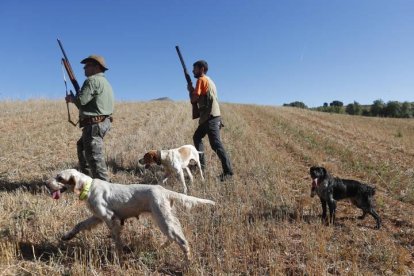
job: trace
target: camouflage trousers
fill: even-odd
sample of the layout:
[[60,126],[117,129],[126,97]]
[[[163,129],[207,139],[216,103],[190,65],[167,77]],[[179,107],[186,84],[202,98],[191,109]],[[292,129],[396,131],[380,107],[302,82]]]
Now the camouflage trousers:
[[81,172],[90,176],[93,178],[97,178],[102,180],[109,181],[109,177],[106,163],[104,153],[104,146],[103,139],[106,134],[111,128],[111,123],[108,117],[102,122],[85,126],[82,130],[82,134],[81,138],[77,142],[77,149],[79,164]]

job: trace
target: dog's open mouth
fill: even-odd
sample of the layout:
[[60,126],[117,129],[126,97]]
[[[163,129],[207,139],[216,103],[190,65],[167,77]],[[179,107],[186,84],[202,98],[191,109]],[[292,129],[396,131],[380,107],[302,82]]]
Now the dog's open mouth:
[[315,197],[314,196],[316,193],[316,189],[318,185],[318,178],[314,178],[316,179],[312,179],[311,195],[311,197]]
[[61,194],[62,193],[66,191],[68,189],[65,187],[61,188],[63,189],[57,190],[52,192],[52,198],[57,200],[58,199],[60,198]]
[[61,194],[60,190],[56,190],[58,191],[54,191],[52,194],[52,198],[57,200],[58,199],[59,199]]
[[145,170],[146,169],[148,169],[152,166],[148,163],[144,161],[146,160],[143,159],[141,159],[137,162],[139,162],[139,164],[144,165]]
[[318,178],[316,178],[312,180],[312,189],[316,188],[318,184]]

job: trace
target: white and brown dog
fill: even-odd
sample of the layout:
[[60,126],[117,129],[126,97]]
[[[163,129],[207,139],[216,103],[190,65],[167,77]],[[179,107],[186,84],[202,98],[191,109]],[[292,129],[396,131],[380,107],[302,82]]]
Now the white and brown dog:
[[54,177],[48,180],[46,183],[54,199],[59,199],[61,193],[65,190],[73,191],[78,194],[80,200],[85,200],[87,206],[93,215],[89,218],[79,223],[62,237],[62,240],[66,241],[71,239],[81,231],[85,230],[89,230],[101,223],[104,221],[110,230],[118,252],[122,253],[123,246],[120,238],[120,234],[124,220],[131,217],[138,217],[143,213],[150,213],[162,232],[167,236],[168,240],[162,247],[163,248],[175,241],[180,247],[184,253],[187,261],[191,260],[190,249],[179,221],[175,214],[173,206],[176,201],[180,202],[186,207],[191,207],[200,204],[208,204],[215,205],[215,201],[189,196],[168,190],[158,185],[132,184],[128,185],[116,184],[111,183],[101,180],[92,178],[74,169],[69,169],[61,172]]
[[199,169],[202,180],[204,182],[204,178],[199,158],[199,153],[196,148],[192,145],[185,145],[178,148],[167,150],[152,150],[146,153],[143,158],[139,160],[139,163],[147,168],[152,164],[163,165],[166,171],[162,183],[165,183],[170,175],[174,173],[178,175],[183,186],[183,192],[187,195],[187,187],[185,182],[183,170],[185,169],[190,179],[190,182],[193,183],[193,177],[188,166],[191,160],[195,161],[197,166]]

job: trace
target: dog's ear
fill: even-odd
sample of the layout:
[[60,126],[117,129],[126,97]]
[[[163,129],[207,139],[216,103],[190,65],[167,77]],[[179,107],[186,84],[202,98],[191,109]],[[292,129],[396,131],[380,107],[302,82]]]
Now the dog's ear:
[[142,159],[144,164],[148,164],[150,161],[150,152],[146,152],[144,155],[144,157]]
[[148,163],[152,163],[155,162],[156,154],[152,149],[151,151],[149,151],[148,155],[147,159],[148,157]]
[[73,185],[74,185],[74,193],[79,194],[81,193],[81,189],[82,190],[85,183],[81,179],[79,176],[79,175],[72,174],[70,178],[70,184]]
[[151,150],[149,153],[149,158],[150,162],[148,163],[159,163],[160,161],[160,152],[156,150]]
[[327,176],[327,170],[323,167],[321,167],[321,171],[322,169],[323,176]]

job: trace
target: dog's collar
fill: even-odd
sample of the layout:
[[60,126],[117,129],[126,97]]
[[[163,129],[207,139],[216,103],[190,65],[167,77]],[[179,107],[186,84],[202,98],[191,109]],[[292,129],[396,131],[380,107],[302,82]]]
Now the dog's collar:
[[83,187],[81,192],[79,196],[79,200],[86,200],[88,197],[89,191],[92,184],[93,180],[89,180],[91,181],[87,181]]

